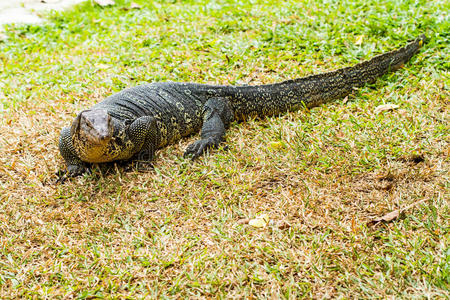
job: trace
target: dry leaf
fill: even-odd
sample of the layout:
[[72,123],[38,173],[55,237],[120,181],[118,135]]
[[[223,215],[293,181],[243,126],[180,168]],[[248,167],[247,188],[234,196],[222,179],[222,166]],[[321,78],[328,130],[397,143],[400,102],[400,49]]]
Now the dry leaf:
[[353,215],[351,222],[351,224],[352,232],[355,233],[357,232],[357,228],[355,218]]
[[94,0],[94,2],[103,7],[111,5],[115,5],[115,1],[113,0]]
[[284,143],[278,141],[276,142],[270,142],[269,144],[269,148],[274,149],[272,150],[277,150],[283,148],[284,148]]
[[122,11],[123,10],[127,11],[135,9],[140,9],[143,7],[138,4],[134,2],[132,2],[129,7],[122,7]]
[[130,9],[140,9],[143,7],[138,4],[134,2],[131,2],[130,7]]
[[250,225],[257,228],[262,228],[266,226],[267,224],[264,219],[256,218],[257,219],[253,219],[249,221],[249,225]]
[[248,224],[250,220],[251,219],[245,218],[243,219],[241,219],[237,221],[237,224],[241,224],[240,225],[244,224]]
[[393,104],[383,104],[385,105],[381,105],[375,108],[374,112],[377,113],[384,111],[387,111],[399,108],[399,105]]
[[100,64],[102,63],[98,64],[95,65],[97,69],[104,70],[109,68],[110,66],[106,64]]
[[361,45],[363,42],[364,35],[359,35],[361,36],[358,36],[355,42],[355,45]]
[[261,214],[256,218],[249,221],[248,224],[254,227],[258,228],[262,228],[266,227],[269,220],[269,218],[267,214]]
[[291,227],[291,224],[286,221],[280,220],[275,223],[275,225],[278,229],[283,230],[287,229]]
[[394,220],[407,210],[413,207],[426,201],[426,199],[421,199],[423,200],[418,201],[407,206],[403,208],[397,210],[391,211],[393,212],[388,213],[381,217],[376,217],[371,220],[370,221],[369,223],[375,224],[381,222],[389,222]]

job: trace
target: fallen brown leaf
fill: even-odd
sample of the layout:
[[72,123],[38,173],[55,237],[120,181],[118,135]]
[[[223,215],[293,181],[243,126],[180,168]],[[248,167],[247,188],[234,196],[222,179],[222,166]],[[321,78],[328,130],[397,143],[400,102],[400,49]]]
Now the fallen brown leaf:
[[353,215],[351,222],[351,224],[352,232],[355,233],[357,232],[356,221],[355,222],[355,218]]
[[283,230],[287,229],[291,227],[291,224],[286,221],[280,220],[275,223],[275,227],[276,227],[281,230]]
[[394,220],[407,210],[422,203],[426,201],[426,199],[422,199],[422,200],[415,202],[407,206],[393,211],[386,214],[381,217],[375,217],[368,222],[371,224],[376,224],[380,222],[390,222]]
[[142,7],[142,6],[134,2],[131,2],[130,7],[132,9],[141,9]]
[[399,108],[399,105],[393,104],[386,104],[378,106],[377,106],[374,111],[376,113],[382,112],[383,111],[387,111]]
[[127,11],[135,9],[141,9],[142,7],[142,6],[134,2],[132,2],[129,7],[124,7],[121,9]]
[[241,219],[237,221],[237,224],[243,225],[244,224],[248,224],[250,220],[249,218],[243,218],[245,219]]

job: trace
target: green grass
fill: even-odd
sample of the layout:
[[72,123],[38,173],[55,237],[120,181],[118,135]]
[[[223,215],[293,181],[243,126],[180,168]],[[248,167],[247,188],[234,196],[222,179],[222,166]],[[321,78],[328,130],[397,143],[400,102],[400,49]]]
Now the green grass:
[[[88,1],[70,11],[51,14],[44,25],[10,25],[5,28],[6,39],[0,42],[0,233],[0,297],[61,298],[129,297],[174,298],[251,298],[448,298],[450,285],[449,200],[449,27],[448,1],[172,1],[137,1],[143,8],[125,11],[131,1],[120,1],[113,7],[101,8]],[[346,99],[304,111],[232,125],[227,135],[228,150],[215,150],[193,163],[182,158],[183,150],[196,136],[159,151],[153,172],[143,173],[127,172],[118,165],[105,173],[96,168],[92,174],[55,185],[55,171],[64,166],[56,145],[60,129],[70,123],[77,112],[126,87],[146,82],[173,80],[221,84],[255,84],[270,83],[344,67],[405,44],[423,32],[430,41],[403,69],[379,79],[375,84],[359,89]],[[425,198],[426,202],[409,210],[400,218],[386,224],[368,225],[371,216],[379,216]],[[267,213],[270,218],[269,227],[256,230],[241,220]],[[375,113],[375,107],[388,103],[400,105],[397,110]]]

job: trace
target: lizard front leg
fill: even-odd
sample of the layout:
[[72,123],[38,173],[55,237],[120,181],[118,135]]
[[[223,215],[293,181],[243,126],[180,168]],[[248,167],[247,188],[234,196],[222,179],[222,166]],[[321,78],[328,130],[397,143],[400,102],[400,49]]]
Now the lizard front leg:
[[201,139],[189,145],[185,151],[184,156],[192,155],[193,160],[203,154],[207,149],[216,147],[224,141],[226,130],[233,120],[234,116],[233,112],[229,103],[225,98],[211,98],[206,103],[203,110],[203,124],[201,132]]
[[77,155],[74,147],[72,143],[70,128],[65,126],[61,131],[60,135],[59,144],[59,148],[60,152],[66,163],[66,171],[58,172],[60,176],[57,182],[63,181],[68,177],[74,177],[82,174],[88,170],[85,164]]
[[133,163],[135,163],[138,170],[143,171],[148,170],[151,166],[151,161],[153,160],[155,152],[159,144],[159,131],[156,124],[156,119],[152,117],[148,116],[144,116],[137,119],[131,123],[127,130],[127,134],[129,138],[134,145],[141,145],[138,150],[133,159]]

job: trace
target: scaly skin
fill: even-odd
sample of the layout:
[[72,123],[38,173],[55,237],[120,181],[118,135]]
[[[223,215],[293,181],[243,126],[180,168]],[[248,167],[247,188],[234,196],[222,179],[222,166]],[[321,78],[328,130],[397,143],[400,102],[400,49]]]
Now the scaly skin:
[[274,84],[254,86],[229,86],[166,82],[162,83],[155,83],[128,88],[107,98],[90,109],[80,113],[70,127],[66,127],[61,131],[59,149],[66,162],[68,176],[76,176],[86,171],[89,164],[125,160],[136,160],[139,167],[145,168],[153,158],[155,150],[177,141],[183,137],[201,131],[201,139],[188,146],[184,155],[190,155],[194,158],[202,154],[206,149],[219,145],[224,139],[226,129],[233,120],[242,121],[250,117],[275,115],[305,107],[312,107],[348,95],[356,88],[375,81],[379,77],[391,71],[397,70],[417,52],[426,40],[425,36],[421,35],[414,41],[402,48],[380,55],[351,67]]

